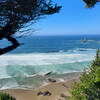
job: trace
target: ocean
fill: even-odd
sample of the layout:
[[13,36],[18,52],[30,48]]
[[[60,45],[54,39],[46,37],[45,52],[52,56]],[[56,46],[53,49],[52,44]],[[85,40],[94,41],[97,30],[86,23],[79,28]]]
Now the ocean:
[[[49,72],[51,72],[52,73],[47,77],[51,78],[54,78],[60,81],[64,81],[67,79],[63,76],[68,73],[78,72],[82,72],[85,68],[89,68],[91,63],[95,57],[96,51],[99,47],[100,49],[100,35],[70,35],[68,36],[34,36],[19,38],[17,39],[21,42],[19,43],[24,43],[24,45],[22,45],[16,49],[6,54],[0,56],[0,89],[19,89],[17,88],[27,89],[38,88],[49,83],[46,76],[44,75]],[[7,40],[3,39],[5,40],[0,41],[0,47],[2,48],[5,46],[10,45],[10,41],[8,44]],[[82,41],[84,37],[87,37],[89,42],[83,43],[83,41]]]

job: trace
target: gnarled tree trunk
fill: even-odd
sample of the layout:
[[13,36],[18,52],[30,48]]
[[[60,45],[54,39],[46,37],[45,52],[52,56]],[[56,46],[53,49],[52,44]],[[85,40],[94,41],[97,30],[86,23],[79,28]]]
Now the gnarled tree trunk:
[[14,50],[15,49],[20,45],[16,39],[10,36],[9,37],[5,38],[13,44],[10,46],[8,46],[2,49],[0,49],[0,55],[1,55],[10,51]]
[[12,34],[16,33],[13,31],[12,30],[12,26],[14,26],[9,23],[8,23],[4,26],[6,27],[3,27],[0,33],[0,39],[1,41],[4,37],[5,38],[13,44],[4,48],[0,49],[0,55],[1,55],[8,52],[13,50],[17,48],[19,45],[20,47],[20,45],[17,40],[13,37],[12,38]]

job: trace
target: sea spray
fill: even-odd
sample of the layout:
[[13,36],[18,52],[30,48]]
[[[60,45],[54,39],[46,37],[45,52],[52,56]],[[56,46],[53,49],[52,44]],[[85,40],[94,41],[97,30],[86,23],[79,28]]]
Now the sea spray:
[[58,52],[60,53],[41,53],[23,54],[12,54],[4,55],[0,56],[1,63],[0,68],[0,89],[17,88],[23,88],[21,89],[30,88],[35,88],[43,86],[44,82],[46,84],[48,84],[47,77],[43,76],[49,71],[52,71],[51,75],[49,75],[49,77],[54,78],[58,80],[66,80],[66,78],[62,76],[67,73],[78,72],[79,72],[83,70],[84,68],[88,66],[93,59],[93,56],[95,55],[81,54],[70,54],[62,52]]
[[[71,77],[68,76],[66,79],[66,74],[78,72],[76,73],[78,73],[84,70],[82,69],[89,67],[91,63],[91,62],[94,58],[96,49],[100,47],[99,40],[99,36],[87,36],[88,38],[88,42],[83,44],[82,39],[83,36],[79,35],[80,36],[76,35],[74,36],[36,36],[24,38],[19,39],[19,43],[25,43],[19,47],[11,52],[7,53],[9,54],[1,55],[0,58],[0,89],[15,88],[13,89],[18,88],[23,89],[27,88],[29,89],[38,88],[44,85],[48,84],[48,78],[53,78],[59,81],[60,80],[64,80],[64,82],[67,78],[69,80]],[[0,40],[1,47],[5,47],[5,45],[11,45],[5,40],[1,41]],[[51,71],[52,73],[46,77],[44,75]],[[71,76],[74,78],[76,75]]]

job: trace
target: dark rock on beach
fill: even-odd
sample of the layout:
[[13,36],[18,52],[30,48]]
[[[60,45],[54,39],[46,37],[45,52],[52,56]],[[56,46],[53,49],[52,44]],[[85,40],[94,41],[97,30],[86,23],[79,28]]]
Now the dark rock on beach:
[[47,73],[43,76],[47,76],[51,74],[53,72],[51,71]]
[[53,83],[56,82],[56,79],[48,78],[48,81]]
[[68,98],[67,97],[66,95],[62,93],[60,96],[64,98]]
[[51,93],[49,91],[45,91],[43,94],[43,96],[51,96]]
[[37,96],[43,95],[44,96],[51,96],[51,93],[49,91],[41,92],[41,91],[37,93]]
[[44,93],[40,91],[40,92],[37,93],[37,96],[39,96],[43,94]]

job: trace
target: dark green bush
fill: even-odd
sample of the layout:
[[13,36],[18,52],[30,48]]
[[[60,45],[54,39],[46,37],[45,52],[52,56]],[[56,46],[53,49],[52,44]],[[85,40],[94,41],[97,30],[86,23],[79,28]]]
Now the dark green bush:
[[4,93],[0,93],[0,100],[17,100],[8,94]]
[[69,100],[100,100],[100,53],[99,55],[100,51],[98,50],[97,50],[95,59],[92,63],[89,69],[87,70],[89,71],[84,71],[80,77],[80,82],[76,82],[73,87],[71,92],[72,96]]

